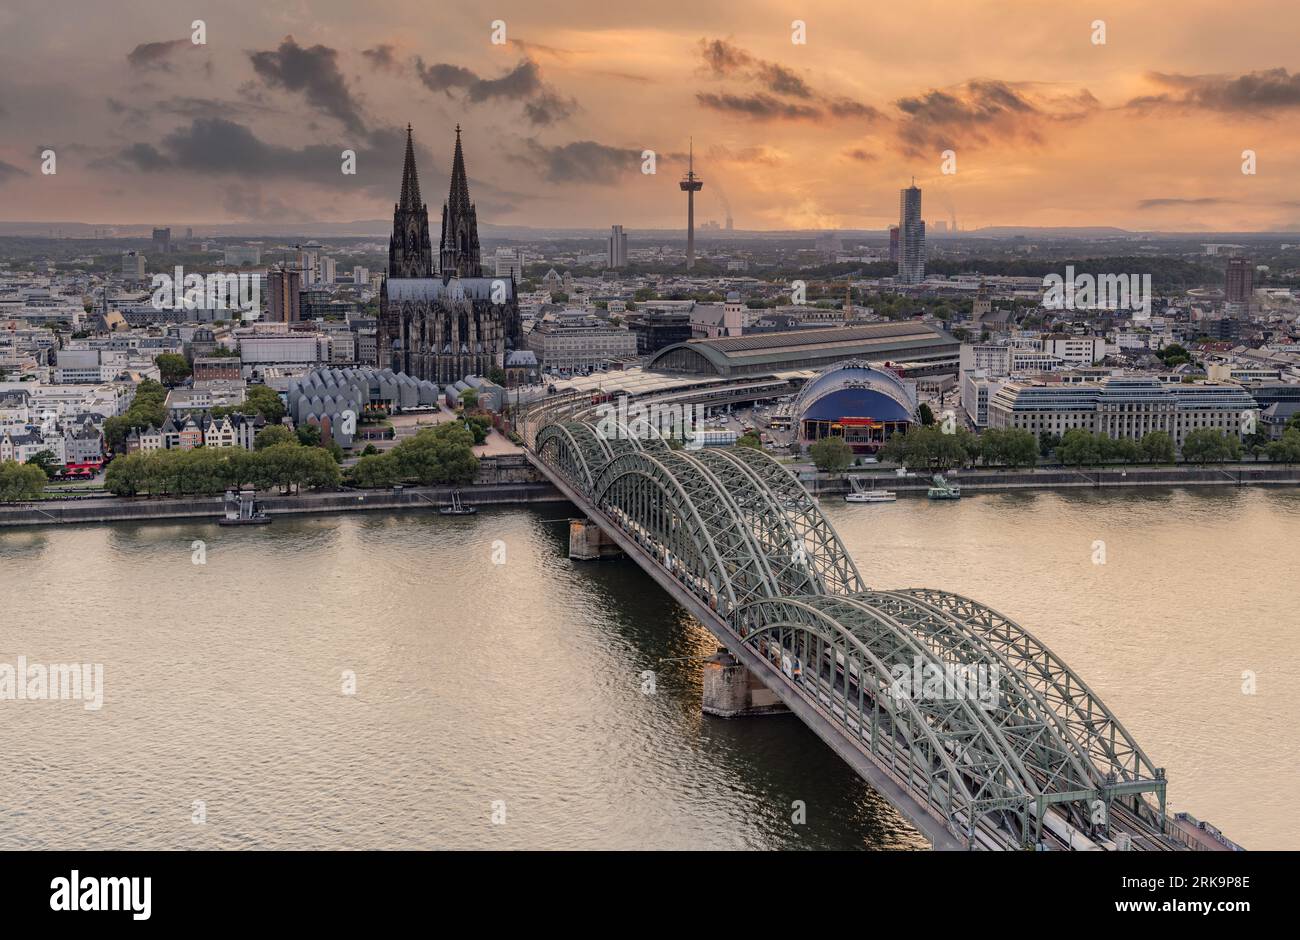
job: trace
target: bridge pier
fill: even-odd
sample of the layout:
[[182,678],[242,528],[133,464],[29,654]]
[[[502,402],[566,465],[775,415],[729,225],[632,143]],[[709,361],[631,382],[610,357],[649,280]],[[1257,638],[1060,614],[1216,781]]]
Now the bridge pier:
[[621,556],[623,552],[616,542],[611,538],[592,520],[584,518],[570,520],[569,541],[569,558],[577,560],[595,560]]
[[726,649],[720,649],[716,654],[703,662],[703,682],[702,709],[705,714],[728,718],[785,713],[789,711],[776,694],[769,690],[754,673],[741,664]]

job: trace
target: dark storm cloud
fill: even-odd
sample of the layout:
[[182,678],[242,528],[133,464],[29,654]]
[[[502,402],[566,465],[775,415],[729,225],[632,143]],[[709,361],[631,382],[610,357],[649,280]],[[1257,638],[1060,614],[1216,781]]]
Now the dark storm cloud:
[[395,47],[391,44],[384,43],[362,51],[362,53],[373,69],[388,71],[395,70],[400,66],[395,56]]
[[1167,90],[1159,93],[1132,99],[1127,106],[1138,111],[1161,107],[1202,109],[1228,113],[1259,114],[1300,107],[1300,73],[1291,74],[1284,67],[1232,76],[1224,75],[1187,75],[1152,72],[1147,74],[1148,79]]
[[0,186],[6,183],[10,180],[19,176],[26,176],[31,175],[18,167],[0,160]]
[[762,63],[759,72],[761,79],[771,91],[777,94],[802,98],[813,98],[813,93],[811,89],[802,78],[792,71],[774,63]]
[[519,162],[525,162],[535,167],[541,176],[551,182],[579,182],[612,185],[628,174],[641,172],[641,151],[610,146],[589,140],[573,142],[565,145],[547,147],[531,139],[525,142],[527,150],[525,156],[512,158]]
[[191,40],[185,39],[150,42],[138,44],[127,56],[128,63],[133,69],[144,70],[152,69],[169,70],[171,66],[169,60],[172,53],[180,48],[191,44]]
[[291,36],[286,36],[277,50],[252,52],[249,56],[256,73],[267,85],[305,94],[308,101],[323,112],[336,118],[352,133],[364,133],[365,127],[359,108],[348,88],[337,63],[337,50],[321,45],[301,48]]
[[973,80],[955,89],[929,91],[921,95],[897,99],[895,105],[903,115],[896,129],[900,148],[909,156],[917,156],[946,148],[985,145],[993,138],[1039,140],[1041,127],[1049,121],[1079,116],[1079,108],[1096,101],[1088,92],[1063,100],[1069,107],[1053,107],[1033,101],[1025,91],[1006,82],[994,80]]
[[873,162],[879,159],[878,155],[861,148],[856,148],[844,151],[844,156],[849,159],[858,162]]
[[549,125],[570,116],[576,109],[576,102],[562,97],[542,80],[540,67],[530,59],[524,59],[506,73],[495,78],[483,78],[471,69],[446,63],[425,64],[418,55],[413,61],[415,71],[421,82],[428,90],[448,94],[459,92],[467,102],[478,103],[498,99],[525,102],[525,115],[532,124]]
[[757,93],[745,95],[699,92],[696,96],[697,101],[703,106],[717,111],[764,120],[807,120],[821,118],[822,112],[817,108],[801,104],[781,101],[765,93]]
[[755,60],[748,52],[725,40],[708,40],[700,39],[701,53],[706,65],[715,77],[728,77],[748,68]]
[[[778,63],[761,59],[728,41],[720,39],[700,39],[699,46],[705,74],[716,79],[732,79],[761,86],[763,90],[744,93],[723,92],[719,93],[697,92],[697,102],[710,109],[767,120],[803,120],[820,117],[875,119],[879,114],[875,108],[846,97],[828,95],[817,91],[797,72]],[[780,101],[776,97],[797,99],[803,104]]]
[[[339,190],[359,188],[375,194],[391,194],[399,184],[405,143],[405,129],[373,129],[360,136],[359,143],[313,144],[296,149],[267,143],[241,124],[219,118],[201,118],[164,136],[158,144],[136,143],[97,163],[101,167],[119,171],[186,174],[202,177],[237,177],[254,186],[263,180],[295,180]],[[346,148],[356,151],[356,176],[341,173],[341,151]],[[417,145],[417,161],[426,173],[434,172],[434,162],[428,151]]]
[[118,156],[119,161],[140,170],[148,172],[166,169],[172,166],[172,161],[151,144],[142,142],[131,145],[120,152]]
[[1208,206],[1224,204],[1226,200],[1216,197],[1201,197],[1199,198],[1158,198],[1142,200],[1137,204],[1137,208],[1141,210],[1170,207]]
[[552,124],[571,116],[576,109],[576,103],[571,99],[564,99],[557,95],[549,92],[545,92],[525,105],[525,113],[531,123],[535,125],[544,126]]

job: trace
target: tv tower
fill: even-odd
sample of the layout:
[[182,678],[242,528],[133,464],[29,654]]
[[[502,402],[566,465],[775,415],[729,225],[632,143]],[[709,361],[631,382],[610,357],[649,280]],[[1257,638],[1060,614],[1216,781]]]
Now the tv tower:
[[703,181],[693,173],[693,138],[691,138],[688,172],[680,182],[680,189],[688,193],[688,232],[686,266],[687,270],[692,269],[694,264],[694,194],[702,189]]

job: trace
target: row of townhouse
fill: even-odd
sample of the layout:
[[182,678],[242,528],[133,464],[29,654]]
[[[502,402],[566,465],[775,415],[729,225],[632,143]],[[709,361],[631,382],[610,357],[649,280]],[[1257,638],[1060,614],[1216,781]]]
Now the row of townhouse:
[[0,433],[0,461],[14,461],[25,463],[44,451],[50,453],[59,465],[101,462],[104,456],[101,426],[95,422],[95,415],[82,415],[77,418],[55,423],[51,422],[39,427],[29,426],[21,429],[9,428]]
[[239,413],[217,417],[203,413],[168,417],[161,428],[153,426],[142,430],[133,430],[126,438],[126,453],[177,449],[188,450],[198,447],[239,447],[252,450],[256,435],[267,423],[260,415],[248,416]]

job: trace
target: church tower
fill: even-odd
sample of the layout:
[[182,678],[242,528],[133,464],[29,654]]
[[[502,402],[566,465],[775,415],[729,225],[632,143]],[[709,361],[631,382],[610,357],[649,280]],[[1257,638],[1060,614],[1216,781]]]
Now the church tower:
[[475,207],[470,199],[460,136],[461,130],[457,124],[455,148],[448,201],[444,204],[442,230],[440,242],[440,269],[444,282],[454,275],[461,277],[481,277],[482,273]]
[[422,203],[414,157],[411,125],[408,124],[404,168],[399,202],[395,205],[393,231],[390,241],[388,273],[389,277],[414,278],[426,278],[434,275],[431,241],[429,233],[427,204]]

